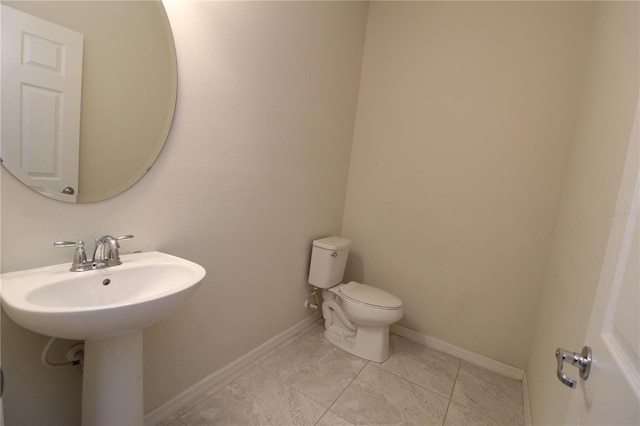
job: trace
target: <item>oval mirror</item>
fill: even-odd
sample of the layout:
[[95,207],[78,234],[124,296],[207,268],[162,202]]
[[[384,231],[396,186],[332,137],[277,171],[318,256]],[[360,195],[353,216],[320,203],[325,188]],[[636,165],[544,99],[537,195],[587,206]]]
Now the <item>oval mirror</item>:
[[[172,123],[177,91],[177,66],[174,43],[167,15],[161,1],[2,1],[2,132],[0,157],[5,168],[29,187],[45,196],[63,201],[84,203],[105,200],[121,193],[137,182],[150,168],[162,149]],[[68,184],[64,176],[72,176]]]

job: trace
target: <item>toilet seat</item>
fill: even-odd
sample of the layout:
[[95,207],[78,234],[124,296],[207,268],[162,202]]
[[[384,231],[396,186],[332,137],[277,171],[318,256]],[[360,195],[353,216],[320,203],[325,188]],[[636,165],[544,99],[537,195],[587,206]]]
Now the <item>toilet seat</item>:
[[383,290],[373,287],[352,281],[348,283],[338,286],[338,293],[343,297],[351,301],[359,304],[381,309],[389,310],[400,309],[402,306],[402,301],[397,297]]

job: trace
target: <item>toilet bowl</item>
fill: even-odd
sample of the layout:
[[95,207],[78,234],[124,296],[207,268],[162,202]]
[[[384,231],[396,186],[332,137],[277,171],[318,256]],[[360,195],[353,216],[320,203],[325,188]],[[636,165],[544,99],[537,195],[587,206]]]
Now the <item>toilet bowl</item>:
[[389,357],[389,326],[401,319],[403,314],[402,301],[395,296],[383,290],[357,282],[341,283],[351,241],[340,237],[329,237],[314,241],[308,283],[317,288],[322,288],[323,298],[322,311],[325,322],[325,338],[334,345],[355,355],[373,361],[382,362]]
[[403,313],[401,300],[388,292],[352,281],[347,284],[340,285],[329,289],[342,297],[342,307],[347,317],[357,324],[367,326],[388,325],[396,322],[401,319]]

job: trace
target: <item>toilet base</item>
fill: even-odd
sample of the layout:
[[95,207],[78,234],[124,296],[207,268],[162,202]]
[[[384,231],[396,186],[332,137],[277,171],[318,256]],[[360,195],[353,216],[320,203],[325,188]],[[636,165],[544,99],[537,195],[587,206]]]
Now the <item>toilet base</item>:
[[389,356],[389,326],[378,326],[374,327],[360,326],[357,329],[355,335],[348,335],[339,327],[334,325],[325,330],[324,335],[328,341],[339,348],[359,357],[376,362],[384,362]]

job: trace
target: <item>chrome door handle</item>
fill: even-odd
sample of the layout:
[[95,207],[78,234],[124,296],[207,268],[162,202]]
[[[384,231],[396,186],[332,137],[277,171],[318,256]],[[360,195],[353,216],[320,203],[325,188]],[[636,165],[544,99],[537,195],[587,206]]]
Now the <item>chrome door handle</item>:
[[592,352],[590,347],[584,346],[580,353],[571,352],[560,348],[556,349],[557,371],[557,376],[560,381],[568,387],[573,388],[576,386],[576,381],[563,373],[563,364],[566,362],[578,367],[580,377],[585,380],[589,377],[592,360]]

